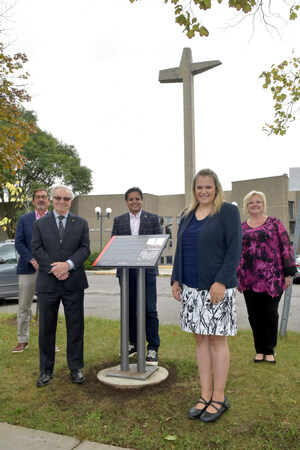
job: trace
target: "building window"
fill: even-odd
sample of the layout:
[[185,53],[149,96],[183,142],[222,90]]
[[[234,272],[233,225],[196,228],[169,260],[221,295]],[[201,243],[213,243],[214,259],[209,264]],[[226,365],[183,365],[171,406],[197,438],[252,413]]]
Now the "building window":
[[166,259],[166,264],[172,264],[172,256],[167,256]]
[[295,203],[294,201],[290,201],[288,202],[289,212],[289,219],[294,219],[295,217]]
[[169,216],[167,217],[160,217],[160,222],[163,230],[163,234],[166,234],[170,236],[168,241],[167,248],[171,248],[172,246],[172,226],[173,218]]
[[172,247],[172,223],[171,225],[167,225],[165,228],[165,234],[171,235],[170,236],[169,241],[169,247]]
[[295,231],[295,222],[291,221],[289,223],[289,234],[294,235]]

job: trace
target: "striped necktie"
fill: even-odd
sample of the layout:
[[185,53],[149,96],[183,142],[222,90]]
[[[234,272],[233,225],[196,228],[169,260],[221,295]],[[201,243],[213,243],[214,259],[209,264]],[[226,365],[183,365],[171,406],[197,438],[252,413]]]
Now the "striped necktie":
[[59,228],[60,242],[62,242],[63,238],[64,231],[64,227],[62,221],[65,217],[66,216],[58,216],[59,222]]

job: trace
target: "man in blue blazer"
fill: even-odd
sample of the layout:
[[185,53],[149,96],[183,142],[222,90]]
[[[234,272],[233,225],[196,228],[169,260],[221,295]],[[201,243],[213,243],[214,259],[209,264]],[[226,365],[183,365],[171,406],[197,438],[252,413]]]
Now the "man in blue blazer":
[[[122,215],[115,217],[113,225],[112,236],[117,235],[141,235],[162,234],[162,230],[158,216],[142,210],[143,200],[143,195],[141,190],[137,187],[132,187],[125,194],[125,198],[129,211]],[[159,331],[159,323],[157,311],[157,300],[156,277],[159,273],[157,267],[153,269],[146,269],[146,290],[146,338],[148,343],[147,350],[146,365],[158,365],[158,351],[160,344]],[[137,352],[137,318],[136,314],[137,292],[136,286],[137,278],[137,273],[136,269],[129,269],[129,357],[134,356]],[[117,276],[121,277],[118,271]]]
[[32,254],[31,244],[33,228],[35,221],[46,215],[50,203],[49,196],[46,190],[42,189],[38,189],[33,194],[33,198],[32,202],[34,207],[34,211],[20,216],[17,227],[15,239],[15,243],[16,249],[20,256],[18,261],[17,270],[19,281],[19,294],[17,320],[17,333],[18,345],[12,351],[12,353],[21,353],[28,347],[29,339],[29,325],[31,314],[31,308],[33,299],[35,292],[35,286],[38,267],[38,264]]
[[83,264],[90,254],[89,228],[86,220],[69,212],[73,196],[72,190],[68,187],[60,185],[52,188],[53,212],[35,223],[33,232],[32,245],[33,254],[39,265],[39,269],[36,286],[37,290],[39,310],[39,337],[40,359],[40,375],[37,382],[38,387],[46,386],[53,376],[55,356],[55,339],[59,306],[62,299],[65,314],[67,333],[67,360],[71,375],[72,382],[81,383],[85,380],[82,372],[83,362],[84,309],[83,307],[84,291],[88,286],[87,279]]

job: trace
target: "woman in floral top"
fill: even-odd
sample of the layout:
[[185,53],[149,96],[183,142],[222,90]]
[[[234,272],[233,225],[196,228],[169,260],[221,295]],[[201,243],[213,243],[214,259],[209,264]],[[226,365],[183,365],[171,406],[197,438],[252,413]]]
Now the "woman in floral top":
[[273,364],[277,363],[274,357],[274,349],[277,343],[278,321],[278,307],[283,291],[291,285],[291,278],[297,271],[294,260],[293,249],[287,231],[279,219],[265,215],[266,209],[266,199],[264,193],[255,191],[250,191],[243,200],[244,208],[244,213],[250,216],[248,220],[242,223],[243,246],[241,259],[238,269],[239,291],[243,292],[247,306],[249,321],[253,332],[256,355],[254,359],[255,364],[264,361]]

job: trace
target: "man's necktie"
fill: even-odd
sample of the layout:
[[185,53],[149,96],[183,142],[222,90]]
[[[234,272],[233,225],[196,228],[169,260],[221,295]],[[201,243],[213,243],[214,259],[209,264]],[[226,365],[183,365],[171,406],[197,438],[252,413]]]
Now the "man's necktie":
[[59,228],[60,242],[62,242],[63,238],[64,231],[64,227],[62,221],[65,217],[63,216],[58,216],[59,222]]

